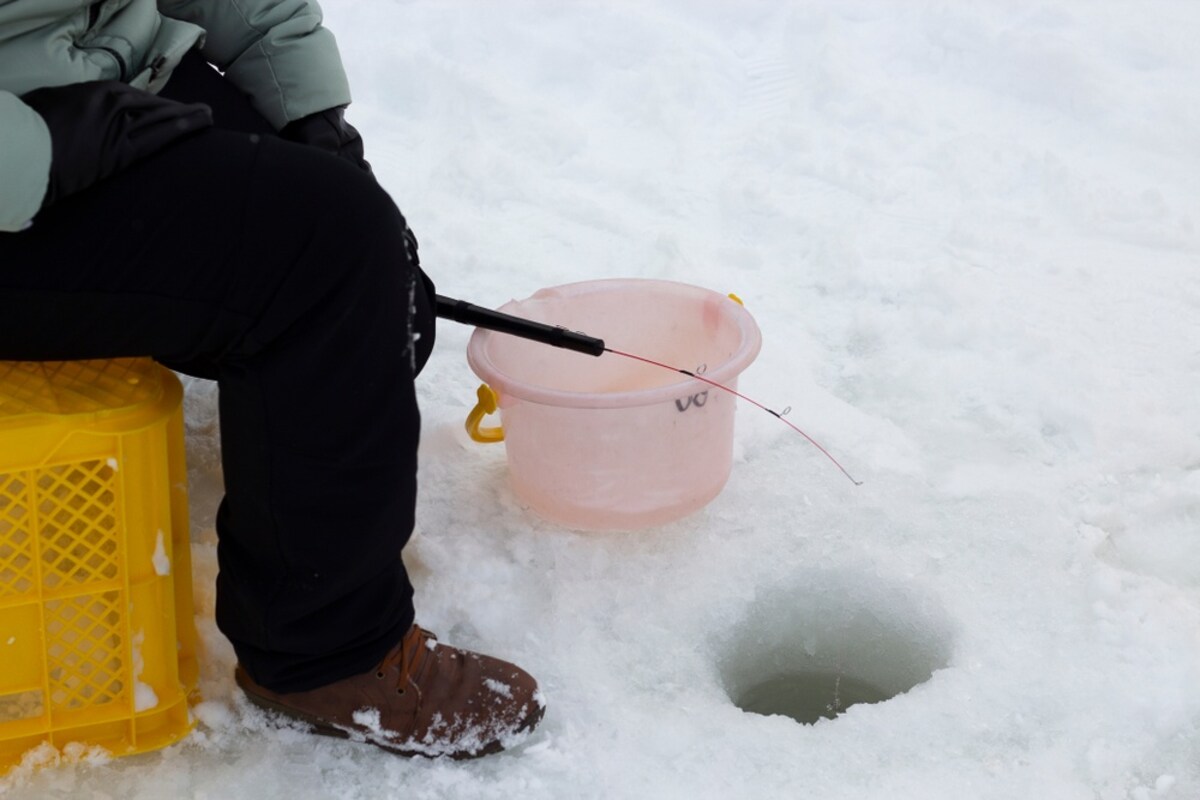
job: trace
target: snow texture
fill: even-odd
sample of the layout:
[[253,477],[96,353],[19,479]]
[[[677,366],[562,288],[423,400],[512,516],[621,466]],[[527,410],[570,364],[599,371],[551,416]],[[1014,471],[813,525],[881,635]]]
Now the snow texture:
[[[246,704],[232,683],[233,654],[212,623],[219,468],[215,387],[188,380],[186,398],[195,591],[204,656],[197,730],[184,742],[152,754],[107,760],[76,755],[53,769],[23,767],[3,783],[9,797],[408,798],[796,798],[835,800],[1192,800],[1200,796],[1200,187],[1200,5],[1162,0],[1134,3],[1004,0],[970,2],[619,0],[612,3],[324,0],[355,90],[348,117],[362,132],[375,173],[407,215],[440,293],[494,307],[547,286],[602,277],[663,277],[740,295],[764,332],[763,350],[738,389],[776,409],[831,450],[864,485],[855,488],[811,446],[767,414],[739,405],[732,477],[721,496],[686,520],[633,534],[571,532],[522,510],[507,485],[503,446],[474,445],[461,429],[479,383],[464,362],[468,328],[441,323],[435,353],[418,381],[424,419],[417,532],[404,555],[416,585],[418,620],[448,643],[512,659],[539,678],[548,713],[525,745],[475,762],[413,759],[283,726]],[[854,677],[896,695],[811,725],[740,711],[736,692],[791,663]]]

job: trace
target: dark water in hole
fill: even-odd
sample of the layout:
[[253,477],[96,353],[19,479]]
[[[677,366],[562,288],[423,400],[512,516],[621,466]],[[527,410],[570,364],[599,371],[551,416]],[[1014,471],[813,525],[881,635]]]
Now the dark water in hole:
[[811,724],[823,718],[832,719],[853,705],[861,703],[875,703],[889,699],[892,695],[866,682],[848,675],[831,672],[809,672],[777,676],[749,687],[737,700],[736,705],[745,711],[767,715],[783,715],[805,724]]

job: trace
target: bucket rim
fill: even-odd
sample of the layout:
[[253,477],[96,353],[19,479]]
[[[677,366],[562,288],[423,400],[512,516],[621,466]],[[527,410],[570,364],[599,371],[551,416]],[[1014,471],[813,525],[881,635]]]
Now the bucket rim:
[[[740,333],[737,349],[725,362],[706,371],[702,380],[680,374],[680,380],[665,385],[631,391],[602,393],[559,390],[514,381],[498,369],[487,354],[487,344],[495,333],[478,327],[472,334],[467,345],[467,360],[472,371],[502,398],[507,395],[542,405],[567,408],[636,408],[673,400],[692,389],[711,386],[709,381],[729,385],[755,360],[761,349],[761,333],[753,317],[741,303],[711,289],[672,280],[639,278],[604,278],[546,287],[523,299],[513,299],[498,308],[501,312],[512,313],[515,306],[528,301],[556,296],[573,296],[632,287],[669,289],[691,293],[698,298],[716,298],[729,301],[720,307],[722,313],[732,317]],[[595,358],[584,354],[576,354],[581,358]]]

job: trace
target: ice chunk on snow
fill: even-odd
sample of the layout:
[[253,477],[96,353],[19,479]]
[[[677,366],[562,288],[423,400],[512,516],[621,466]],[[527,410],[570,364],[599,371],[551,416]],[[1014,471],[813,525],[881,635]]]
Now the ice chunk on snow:
[[231,708],[224,702],[212,700],[206,700],[197,704],[191,709],[199,720],[207,727],[214,730],[231,728],[237,724],[237,720]]
[[135,684],[135,712],[141,712],[155,708],[158,704],[157,694],[150,685],[138,680]]
[[170,575],[170,560],[166,553],[165,549],[164,532],[160,529],[157,533],[156,545],[155,550],[152,556],[152,561],[156,574],[160,576],[165,576]]
[[142,649],[145,637],[145,630],[139,630],[133,638],[133,657],[135,692],[134,701],[134,712],[140,712],[155,708],[158,704],[157,694],[151,686],[141,680],[145,665]]
[[352,712],[352,719],[355,724],[365,727],[371,732],[375,734],[383,734],[387,732],[382,728],[381,721],[381,714],[378,708],[364,708]]

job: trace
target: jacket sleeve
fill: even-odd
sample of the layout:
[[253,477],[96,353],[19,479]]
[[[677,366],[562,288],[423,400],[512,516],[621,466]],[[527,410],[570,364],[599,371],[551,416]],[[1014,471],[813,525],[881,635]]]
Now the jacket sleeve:
[[289,122],[319,111],[348,104],[351,98],[345,73],[334,37],[322,24],[321,11],[314,0],[159,0],[160,11],[167,16],[195,23],[208,32],[202,53],[251,98],[253,104],[277,130]]
[[0,91],[0,187],[0,232],[13,232],[23,229],[40,209],[48,186],[51,157],[51,142],[48,128],[40,116],[11,92]]

